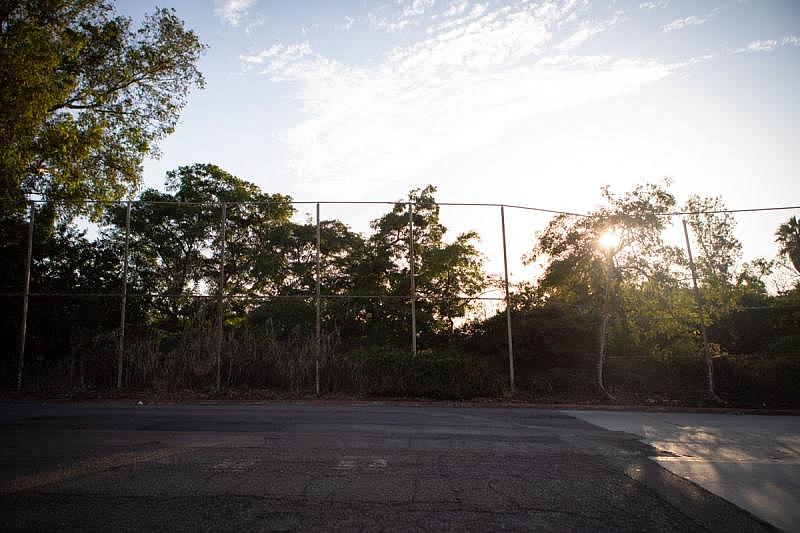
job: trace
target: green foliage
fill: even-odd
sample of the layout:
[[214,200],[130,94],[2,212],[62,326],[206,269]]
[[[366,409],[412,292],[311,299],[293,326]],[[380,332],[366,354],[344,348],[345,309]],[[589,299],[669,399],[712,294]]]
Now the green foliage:
[[722,394],[737,399],[739,403],[756,407],[796,407],[800,402],[800,389],[797,385],[800,381],[800,357],[797,353],[797,337],[791,341],[791,350],[796,353],[789,355],[730,355],[717,359],[716,366],[720,379]]
[[[396,297],[410,295],[411,233],[411,218],[413,218],[413,255],[416,290],[419,300],[417,304],[418,330],[434,334],[443,333],[454,334],[455,318],[464,316],[471,307],[469,298],[478,295],[486,286],[482,256],[475,246],[478,236],[474,231],[458,235],[451,244],[444,240],[447,230],[439,221],[439,208],[434,199],[436,188],[430,185],[424,188],[412,190],[408,196],[408,203],[396,203],[391,212],[372,222],[374,233],[366,243],[370,257],[359,272],[356,294],[386,294]],[[402,331],[404,337],[408,339],[408,302],[396,300],[371,306],[370,313],[385,330]],[[413,217],[408,211],[413,203]],[[460,300],[449,297],[467,297]]]
[[796,217],[792,216],[785,223],[781,224],[775,234],[776,240],[780,247],[779,253],[789,258],[796,271],[800,274],[800,223]]
[[[87,240],[85,232],[62,222],[54,228],[43,227],[34,233],[30,291],[37,295],[30,298],[26,350],[31,361],[50,364],[59,359],[69,359],[92,343],[91,339],[114,328],[118,318],[119,300],[115,297],[121,286],[118,249],[111,242]],[[0,382],[8,383],[16,366],[21,299],[17,296],[22,290],[26,249],[24,238],[0,242],[0,255],[6,268],[0,269],[0,292],[6,293],[0,299],[0,314],[3,326],[0,351]],[[27,236],[27,225],[9,223],[3,230],[17,229],[22,236]],[[78,297],[73,294],[90,294],[90,297]],[[39,294],[56,294],[47,297]],[[115,295],[110,298],[100,295]]]
[[354,370],[355,389],[364,394],[386,397],[420,397],[444,399],[459,399],[502,395],[505,387],[503,375],[483,358],[452,351],[421,350],[415,358],[409,351],[390,347],[369,346],[357,348],[342,355]]
[[[529,264],[543,258],[546,262],[545,269],[538,283],[538,297],[543,301],[552,300],[571,303],[597,303],[602,293],[609,253],[614,262],[616,275],[615,283],[628,282],[638,283],[667,275],[663,267],[671,262],[667,259],[675,252],[663,243],[662,232],[669,217],[662,216],[675,205],[674,197],[667,191],[664,185],[652,184],[638,185],[633,190],[616,197],[607,188],[603,188],[603,196],[607,204],[587,216],[559,215],[553,218],[542,232],[536,236],[539,240],[525,260]],[[604,251],[599,244],[601,236],[609,230],[618,234],[619,242],[613,250]]]
[[[545,305],[524,309],[515,309],[512,314],[515,364],[520,379],[525,382],[525,374],[534,374],[543,370],[557,367],[575,369],[586,366],[595,349],[595,333],[597,322],[597,313],[591,310],[573,306],[550,303]],[[487,320],[470,322],[463,328],[461,341],[467,351],[489,355],[499,362],[505,362],[507,355],[507,329],[505,313],[499,313]]]
[[[211,164],[195,164],[168,172],[164,191],[146,190],[131,206],[131,215],[124,385],[136,389],[212,391],[217,373],[217,293],[222,263],[222,204],[226,205],[221,385],[234,389],[265,389],[302,394],[315,390],[316,340],[317,227],[315,222],[297,223],[289,196],[263,193],[258,187]],[[545,260],[543,278],[517,286],[512,298],[516,389],[521,397],[546,401],[608,401],[597,394],[594,365],[607,267],[612,266],[607,382],[617,398],[631,402],[705,401],[698,311],[694,300],[687,253],[661,240],[674,200],[664,185],[643,185],[617,196],[604,189],[606,204],[593,217],[554,217],[528,260]],[[467,297],[479,295],[489,285],[474,231],[450,237],[440,220],[433,186],[415,190],[372,223],[373,233],[363,236],[337,220],[320,220],[320,277],[324,298],[321,302],[321,385],[322,393],[439,398],[497,397],[509,394],[506,312],[483,319],[471,318]],[[115,384],[126,204],[107,206],[99,234],[92,240],[74,225],[58,222],[54,204],[38,206],[34,246],[31,291],[59,296],[32,296],[28,322],[26,383],[43,388],[106,389]],[[784,376],[794,376],[800,324],[800,290],[769,295],[763,282],[773,265],[765,259],[742,265],[732,219],[724,213],[688,214],[701,292],[707,308],[704,318],[715,356],[721,394],[734,401],[785,403],[793,398]],[[9,294],[0,301],[3,348],[0,381],[9,385],[14,377],[21,286],[28,224],[22,211],[5,212],[0,228],[0,260],[17,267],[2,269],[0,287]],[[419,353],[414,358],[410,348],[410,267],[413,261],[416,284]],[[721,211],[724,206],[719,199],[691,198],[685,209]],[[598,247],[598,240],[611,226],[619,232],[619,244],[609,251]],[[409,205],[413,204],[413,257]],[[77,292],[106,296],[73,298]]]
[[[285,232],[281,229],[288,224],[293,210],[287,196],[264,194],[254,185],[230,174],[215,165],[197,164],[179,168],[167,174],[166,193],[148,189],[141,194],[141,202],[132,203],[131,211],[129,291],[142,297],[137,301],[148,302],[158,310],[157,317],[182,318],[184,310],[193,313],[194,303],[191,294],[215,294],[219,281],[221,226],[221,202],[251,202],[227,211],[225,233],[225,287],[229,295],[263,291],[283,282],[282,264],[275,261],[275,249],[280,250]],[[114,226],[106,237],[121,246],[124,240],[126,207],[118,204],[111,212],[107,220]]]
[[0,200],[18,200],[33,193],[56,202],[65,215],[86,210],[78,201],[117,199],[137,189],[143,157],[157,153],[157,143],[173,130],[190,89],[205,82],[195,66],[204,47],[193,32],[187,30],[172,10],[160,9],[145,17],[140,28],[134,30],[131,19],[114,14],[113,5],[105,0],[8,0],[0,8]]

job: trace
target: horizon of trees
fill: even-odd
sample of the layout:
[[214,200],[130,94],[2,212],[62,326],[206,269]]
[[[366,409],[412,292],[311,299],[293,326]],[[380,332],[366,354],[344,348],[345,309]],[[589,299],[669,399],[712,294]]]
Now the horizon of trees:
[[[257,186],[208,163],[181,167],[167,174],[165,191],[145,189],[131,205],[126,313],[133,345],[138,334],[148,334],[159,359],[189,330],[206,344],[182,349],[206,355],[189,363],[183,374],[210,372],[221,260],[221,203],[225,203],[224,326],[227,346],[239,336],[269,330],[271,342],[284,343],[285,354],[304,353],[306,367],[292,370],[306,386],[314,336],[316,264],[316,223],[296,222],[290,196],[263,193]],[[552,366],[589,367],[595,359],[604,298],[608,297],[608,353],[617,356],[648,356],[661,361],[701,360],[703,349],[686,250],[664,242],[664,232],[677,202],[665,182],[641,184],[619,195],[603,189],[604,206],[586,217],[557,215],[540,231],[524,261],[544,261],[542,277],[511,286],[517,372],[524,379]],[[475,298],[491,287],[500,288],[500,280],[486,273],[476,231],[450,236],[441,221],[433,185],[414,190],[371,224],[371,234],[356,233],[340,220],[327,219],[320,222],[322,311],[325,358],[365,350],[410,351],[410,259],[409,205],[413,203],[413,238],[418,342],[422,352],[453,351],[488,358],[500,373],[507,348],[498,320],[506,315],[501,307],[494,316],[480,316]],[[118,203],[97,211],[100,230],[93,240],[76,226],[74,217],[60,217],[52,226],[36,225],[31,292],[109,294],[92,302],[64,296],[31,303],[30,320],[44,322],[31,328],[30,351],[50,360],[65,347],[105,332],[111,350],[118,324],[124,248],[126,205]],[[776,262],[760,259],[743,264],[732,215],[706,212],[724,210],[721,199],[691,197],[681,209],[698,213],[687,217],[705,312],[703,319],[714,353],[798,352],[800,282],[787,291],[770,295],[765,282]],[[2,247],[4,263],[24,265],[24,244],[20,238]],[[22,268],[4,270],[2,293],[18,293]],[[602,248],[597,242],[612,227],[618,238],[612,251]],[[784,255],[790,258],[793,234],[778,230]],[[15,323],[15,304],[6,300],[8,325]],[[3,374],[11,373],[13,350],[6,350]],[[229,375],[234,375],[234,355],[229,356]],[[44,327],[58,315],[58,326]],[[5,328],[10,342],[15,328]]]

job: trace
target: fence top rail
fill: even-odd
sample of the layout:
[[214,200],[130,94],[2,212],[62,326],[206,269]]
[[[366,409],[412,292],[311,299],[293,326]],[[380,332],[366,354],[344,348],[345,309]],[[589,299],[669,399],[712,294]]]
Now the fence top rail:
[[[139,200],[82,200],[78,201],[68,200],[62,203],[76,205],[124,205],[129,204],[215,207],[239,205],[260,206],[265,206],[274,204],[276,200],[258,201],[193,202],[185,201]],[[515,204],[472,202],[451,202],[435,201],[437,206],[478,207],[500,207],[554,214],[582,217],[590,217],[594,215],[572,211]],[[739,213],[773,211],[800,210],[800,205],[786,205],[784,206],[767,206],[748,208],[727,209],[692,211],[671,211],[660,213],[654,215],[667,217],[709,214]],[[390,201],[386,200],[295,200],[289,199],[289,203],[293,205],[409,205],[417,206],[421,204],[415,201],[401,200]],[[31,200],[20,200],[0,199],[0,203],[21,205],[44,204],[54,201],[45,199]]]
[[[275,204],[276,200],[256,201],[234,201],[212,202],[177,201],[155,200],[142,200],[82,200],[78,201],[68,200],[62,202],[54,201],[58,203],[77,205],[125,205],[129,204],[150,205],[162,205],[212,207],[239,205],[258,206]],[[289,203],[293,205],[408,205],[418,206],[422,204],[414,201],[400,200],[391,201],[385,200],[290,200]],[[523,210],[584,217],[589,215],[569,211],[521,205],[498,203],[460,202],[444,202],[436,201],[434,205],[443,206],[504,207]],[[0,200],[1,203],[22,205],[39,204],[47,204],[53,200],[38,199],[21,201],[17,200]]]
[[[257,300],[255,301],[278,299],[317,299],[317,294],[234,294],[224,294],[225,299],[236,300]],[[63,298],[113,298],[117,299],[122,296],[118,293],[59,292],[30,292],[27,296],[38,298],[44,297]],[[190,298],[207,299],[217,298],[218,294],[178,293],[127,293],[125,297],[134,299],[141,298],[172,299]],[[504,301],[506,297],[471,296],[463,295],[445,295],[429,296],[418,293],[415,298],[422,301]],[[368,299],[407,300],[411,299],[411,295],[371,294],[329,294],[321,293],[318,298],[325,299]],[[0,297],[21,297],[26,294],[22,292],[0,292]]]

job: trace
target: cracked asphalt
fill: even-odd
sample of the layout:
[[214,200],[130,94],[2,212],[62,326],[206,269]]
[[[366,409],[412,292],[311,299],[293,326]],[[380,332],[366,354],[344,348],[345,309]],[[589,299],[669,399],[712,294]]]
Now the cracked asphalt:
[[436,405],[291,403],[285,404],[199,406],[55,405],[0,405],[0,531],[310,531],[517,530],[562,531],[774,531],[772,527],[730,503],[663,469],[648,457],[663,453],[639,441],[636,435],[603,429],[558,411],[521,408],[484,408]]

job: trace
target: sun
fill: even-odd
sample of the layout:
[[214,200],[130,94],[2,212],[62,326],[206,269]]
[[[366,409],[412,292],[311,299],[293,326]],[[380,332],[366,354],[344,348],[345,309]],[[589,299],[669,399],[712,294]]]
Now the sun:
[[604,231],[598,240],[600,247],[606,250],[612,250],[618,247],[620,242],[620,236],[619,232],[615,229],[611,228]]

